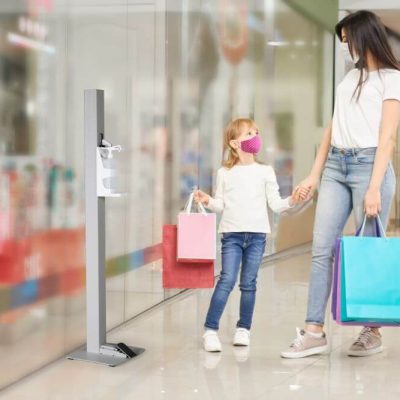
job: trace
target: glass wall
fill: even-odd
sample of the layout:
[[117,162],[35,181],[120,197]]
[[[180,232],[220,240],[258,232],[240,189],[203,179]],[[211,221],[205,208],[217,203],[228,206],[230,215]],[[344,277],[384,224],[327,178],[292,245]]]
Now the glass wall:
[[[105,133],[108,140],[125,148],[118,160],[121,167],[121,189],[128,194],[120,199],[107,200],[107,328],[112,328],[176,293],[162,288],[161,241],[163,223],[174,223],[194,184],[211,193],[215,180],[215,173],[221,163],[223,126],[234,116],[254,117],[261,130],[264,145],[260,158],[276,168],[282,195],[288,195],[294,185],[308,172],[324,126],[329,122],[332,104],[333,35],[324,22],[283,0],[238,1],[84,0],[1,0],[0,6],[0,388],[8,385],[85,342],[83,158],[83,89],[91,88],[105,89]],[[269,254],[310,240],[313,206],[299,215],[291,218],[271,215],[274,229],[267,248]]]
[[[173,153],[167,169],[171,181],[177,185],[172,191],[182,201],[173,200],[168,210],[168,219],[173,220],[182,203],[194,184],[198,184],[206,191],[211,191],[216,171],[221,164],[223,128],[230,119],[241,116],[254,118],[260,129],[264,145],[259,159],[274,166],[283,197],[289,195],[296,183],[308,174],[324,127],[328,125],[332,112],[333,62],[333,34],[319,23],[309,19],[291,8],[283,1],[268,0],[263,2],[213,1],[184,1],[181,8],[169,9],[167,21],[168,49],[168,126]],[[275,229],[268,246],[268,254],[310,240],[314,209],[311,207],[302,214],[290,219],[271,215]]]

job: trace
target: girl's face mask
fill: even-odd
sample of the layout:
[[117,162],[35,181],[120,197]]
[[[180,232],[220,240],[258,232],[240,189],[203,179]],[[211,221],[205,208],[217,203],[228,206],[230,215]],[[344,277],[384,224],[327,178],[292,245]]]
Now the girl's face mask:
[[258,134],[253,137],[249,139],[240,142],[240,146],[241,150],[247,153],[255,154],[259,152],[261,148],[261,139],[259,135]]

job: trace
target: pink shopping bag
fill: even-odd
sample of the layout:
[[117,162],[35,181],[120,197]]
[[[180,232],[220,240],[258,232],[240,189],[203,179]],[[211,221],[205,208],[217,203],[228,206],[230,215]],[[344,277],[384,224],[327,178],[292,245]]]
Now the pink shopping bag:
[[179,261],[201,262],[215,260],[216,256],[216,215],[213,213],[207,213],[202,205],[199,205],[202,213],[191,213],[191,211],[193,200],[193,194],[191,194],[187,206],[184,211],[178,215],[177,259]]

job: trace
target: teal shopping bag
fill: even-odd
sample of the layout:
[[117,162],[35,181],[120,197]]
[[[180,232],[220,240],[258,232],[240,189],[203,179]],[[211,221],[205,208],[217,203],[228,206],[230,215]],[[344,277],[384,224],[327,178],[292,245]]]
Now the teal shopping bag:
[[363,322],[400,322],[400,238],[354,236],[354,237],[342,237],[341,294],[342,303],[341,312],[343,321],[353,320]]

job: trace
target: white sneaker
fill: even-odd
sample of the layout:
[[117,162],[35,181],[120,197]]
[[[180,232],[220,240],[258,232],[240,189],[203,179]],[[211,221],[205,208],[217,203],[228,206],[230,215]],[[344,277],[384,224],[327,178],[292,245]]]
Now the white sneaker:
[[234,336],[233,343],[234,346],[249,346],[250,344],[250,331],[244,328],[237,328]]
[[203,338],[203,342],[204,350],[208,352],[221,352],[222,350],[221,342],[220,341],[217,332],[212,330],[208,330],[204,333]]
[[322,354],[328,351],[329,349],[325,333],[322,333],[321,337],[316,337],[307,332],[296,327],[297,337],[286,351],[281,352],[281,358],[287,358],[292,359],[308,357],[309,356]]

